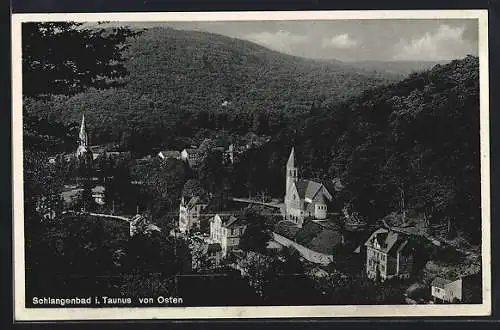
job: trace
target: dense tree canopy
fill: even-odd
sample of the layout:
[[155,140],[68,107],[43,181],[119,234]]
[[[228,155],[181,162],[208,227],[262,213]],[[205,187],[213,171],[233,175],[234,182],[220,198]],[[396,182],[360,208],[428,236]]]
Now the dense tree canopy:
[[259,253],[263,253],[266,251],[267,245],[271,237],[270,228],[266,220],[266,217],[252,210],[245,210],[244,214],[241,217],[247,226],[245,231],[241,239],[240,244],[240,248],[244,250],[257,252]]
[[[150,29],[134,38],[127,38],[131,33],[125,29],[103,30],[71,23],[65,24],[53,23],[48,25],[46,35],[39,30],[45,25],[26,25],[25,62],[25,96],[35,96],[41,94],[77,94],[73,96],[27,103],[25,110],[30,113],[68,123],[79,120],[82,112],[86,112],[89,125],[95,132],[91,138],[94,143],[117,141],[126,133],[129,148],[139,152],[145,145],[155,148],[190,146],[200,130],[228,130],[242,135],[251,130],[260,134],[276,133],[282,126],[284,117],[307,112],[314,102],[331,104],[358,94],[364,89],[395,80],[400,76],[357,69],[336,63],[315,61],[281,54],[249,42],[207,33],[160,28]],[[113,86],[117,81],[124,84],[118,88],[99,90],[105,86]],[[114,79],[128,72],[125,79]],[[89,86],[94,88],[78,93],[84,88]],[[62,59],[56,54],[67,54]],[[43,47],[33,47],[43,43]]]
[[[399,83],[366,91],[362,96],[330,109],[324,109],[307,119],[302,126],[296,153],[302,157],[303,172],[306,176],[315,177],[317,169],[329,169],[322,173],[324,178],[341,177],[345,187],[342,197],[366,218],[373,221],[393,211],[415,210],[428,216],[434,224],[450,223],[476,242],[480,235],[479,93],[479,58],[470,56],[446,65],[439,65],[428,71],[413,75]],[[332,157],[326,163],[322,155]]]
[[22,24],[23,82],[23,96],[38,96],[56,94],[72,95],[89,87],[104,88],[116,84],[118,78],[123,78],[127,72],[123,64],[124,59],[123,54],[126,38],[137,34],[125,28],[117,28],[111,30],[85,28],[83,23],[67,22],[31,22]]

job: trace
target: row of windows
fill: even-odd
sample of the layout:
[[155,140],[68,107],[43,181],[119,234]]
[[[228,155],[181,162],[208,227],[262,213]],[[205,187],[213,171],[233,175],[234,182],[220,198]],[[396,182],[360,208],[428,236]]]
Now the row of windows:
[[371,259],[369,259],[369,267],[372,269],[376,269],[377,265],[379,266],[381,271],[384,272],[385,272],[386,268],[385,264],[378,264],[375,260]]
[[386,261],[386,256],[385,254],[375,250],[373,250],[373,255],[376,256],[374,257],[383,261]]
[[234,228],[230,230],[231,236],[233,236],[243,234],[243,229],[238,228]]

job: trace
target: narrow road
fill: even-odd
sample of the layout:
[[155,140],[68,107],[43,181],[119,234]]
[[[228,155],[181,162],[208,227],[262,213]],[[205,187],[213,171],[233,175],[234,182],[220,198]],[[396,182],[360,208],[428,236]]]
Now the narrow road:
[[110,218],[124,221],[129,222],[131,221],[131,219],[121,216],[111,215],[107,214],[93,213],[91,212],[87,214],[98,217]]
[[229,198],[234,201],[247,203],[261,205],[276,208],[280,209],[282,205],[283,204],[269,203],[261,202],[253,200],[246,198],[231,197],[233,198]]
[[[97,213],[90,212],[86,213],[84,213],[92,216],[101,217],[115,219],[122,221],[130,222],[131,220],[131,219],[126,217],[114,215]],[[69,211],[63,211],[62,214],[71,214],[69,213],[77,214],[81,212],[76,212],[71,210]]]

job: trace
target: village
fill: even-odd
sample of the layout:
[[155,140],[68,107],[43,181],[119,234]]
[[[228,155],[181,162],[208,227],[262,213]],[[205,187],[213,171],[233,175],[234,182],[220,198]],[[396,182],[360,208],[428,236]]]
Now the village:
[[[391,214],[374,225],[369,225],[347,205],[341,205],[336,197],[345,188],[339,177],[320,182],[300,177],[300,157],[292,146],[286,165],[286,175],[284,179],[282,199],[265,196],[233,196],[226,194],[222,201],[209,193],[178,196],[178,213],[171,216],[176,219],[173,228],[164,228],[137,206],[135,214],[119,214],[114,201],[107,198],[104,184],[98,178],[92,179],[91,196],[96,206],[102,206],[102,210],[95,209],[75,208],[74,200],[84,189],[78,180],[65,184],[61,199],[64,205],[62,214],[85,214],[129,223],[131,237],[139,233],[146,234],[168,230],[170,235],[188,241],[191,258],[191,274],[216,274],[219,270],[231,268],[246,276],[248,271],[243,260],[251,253],[242,249],[239,243],[257,230],[266,230],[266,248],[260,254],[278,255],[282,249],[291,249],[297,252],[308,276],[319,281],[326,279],[333,274],[362,273],[374,283],[397,282],[403,289],[401,295],[406,304],[479,303],[477,289],[481,281],[481,273],[475,265],[478,257],[475,252],[457,246],[443,238],[431,235],[424,224],[405,212]],[[79,134],[79,145],[75,153],[50,157],[48,163],[69,162],[74,158],[87,165],[99,162],[101,158],[130,159],[131,152],[106,150],[101,146],[90,146],[86,122],[83,114]],[[187,168],[196,169],[200,162],[200,146],[192,146],[181,150],[162,150],[158,154],[135,160],[142,163],[155,158],[160,162],[172,160],[181,161]],[[255,145],[237,145],[215,146],[223,156],[223,166],[232,166],[249,149],[266,143],[268,139],[264,138]],[[55,210],[47,208],[41,200],[38,209],[48,221],[56,218]],[[268,227],[255,226],[254,219],[265,219]],[[142,185],[141,181],[130,179],[133,185]],[[259,214],[257,218],[247,214]],[[254,226],[250,234],[248,228]]]

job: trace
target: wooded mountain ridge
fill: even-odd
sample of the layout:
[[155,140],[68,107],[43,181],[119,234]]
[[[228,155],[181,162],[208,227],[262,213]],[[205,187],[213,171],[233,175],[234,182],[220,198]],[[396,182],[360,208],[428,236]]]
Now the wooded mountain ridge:
[[[365,89],[399,80],[402,76],[378,71],[354,68],[337,61],[323,61],[301,58],[276,52],[251,42],[203,32],[184,31],[167,28],[152,28],[127,41],[125,66],[129,72],[123,88],[100,90],[91,89],[71,97],[61,96],[39,101],[26,100],[24,111],[53,121],[78,122],[82,113],[86,113],[94,142],[99,143],[115,139],[125,132],[148,130],[170,130],[175,126],[182,126],[185,119],[201,113],[208,114],[220,113],[228,117],[244,117],[229,119],[228,127],[241,126],[231,120],[242,121],[244,126],[255,117],[263,113],[281,117],[293,117],[297,114],[308,112],[314,103],[323,106],[331,105],[359,94]],[[168,144],[174,142],[161,138],[158,143]]]

